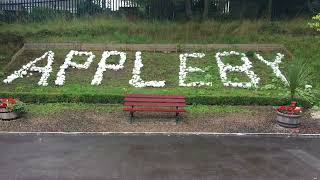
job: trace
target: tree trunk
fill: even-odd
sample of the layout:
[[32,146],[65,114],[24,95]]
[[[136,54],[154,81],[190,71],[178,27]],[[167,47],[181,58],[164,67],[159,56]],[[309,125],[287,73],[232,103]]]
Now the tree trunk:
[[268,0],[268,17],[267,17],[269,21],[272,19],[272,5],[273,7],[272,3],[273,5],[272,0]]
[[244,17],[246,6],[246,0],[240,0],[240,19],[242,20]]
[[192,19],[192,6],[191,1],[193,0],[187,0],[185,1],[186,5],[185,3],[186,10],[186,14],[189,19]]
[[209,0],[204,0],[204,6],[203,15],[203,19],[207,19],[208,17],[209,4]]

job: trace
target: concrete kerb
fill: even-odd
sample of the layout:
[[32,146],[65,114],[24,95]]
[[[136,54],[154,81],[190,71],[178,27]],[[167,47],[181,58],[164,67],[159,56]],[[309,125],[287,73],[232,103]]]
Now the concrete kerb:
[[296,137],[311,138],[320,138],[320,134],[307,134],[285,133],[230,133],[198,132],[12,132],[0,131],[0,136],[7,135],[17,135],[21,136],[28,135],[50,135],[57,136],[61,135],[74,136],[82,135],[87,136],[93,136],[97,135],[104,136],[219,136],[240,137],[273,137],[292,138]]

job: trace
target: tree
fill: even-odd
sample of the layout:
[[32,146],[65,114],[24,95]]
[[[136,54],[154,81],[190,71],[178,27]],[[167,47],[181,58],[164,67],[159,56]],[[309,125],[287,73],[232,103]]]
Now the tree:
[[204,6],[203,13],[203,17],[204,19],[208,18],[209,3],[209,0],[204,0]]
[[192,0],[185,0],[186,15],[189,19],[192,19]]

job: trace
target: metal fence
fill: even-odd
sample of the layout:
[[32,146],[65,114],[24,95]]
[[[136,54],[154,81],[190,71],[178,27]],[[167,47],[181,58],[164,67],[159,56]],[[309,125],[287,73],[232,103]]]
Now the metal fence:
[[8,22],[21,21],[41,21],[56,18],[72,18],[84,16],[92,16],[100,14],[111,16],[125,16],[131,18],[166,19],[170,20],[187,19],[220,18],[268,18],[272,19],[281,18],[290,18],[306,14],[311,13],[320,9],[320,0],[0,0],[0,21]]

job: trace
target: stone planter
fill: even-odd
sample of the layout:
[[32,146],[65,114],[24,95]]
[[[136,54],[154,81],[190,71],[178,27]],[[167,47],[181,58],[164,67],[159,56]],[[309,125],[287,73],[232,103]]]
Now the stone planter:
[[20,113],[14,112],[10,112],[8,111],[4,108],[0,108],[0,119],[3,120],[11,120],[16,119],[20,117]]
[[277,111],[277,115],[276,119],[279,125],[283,127],[290,128],[295,128],[299,126],[301,122],[301,119],[302,115],[292,115],[284,114],[280,112]]

